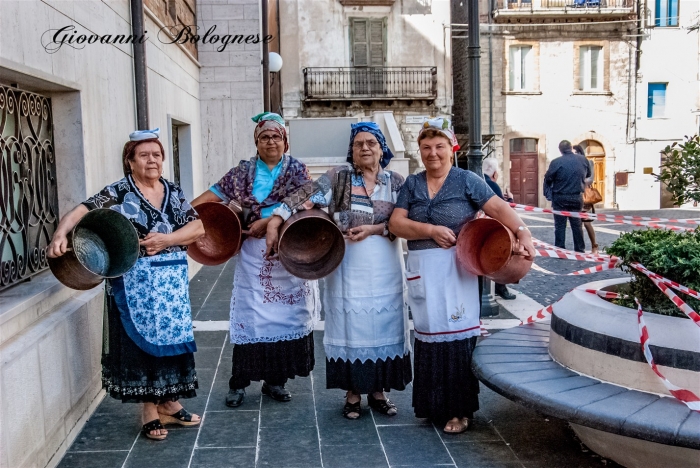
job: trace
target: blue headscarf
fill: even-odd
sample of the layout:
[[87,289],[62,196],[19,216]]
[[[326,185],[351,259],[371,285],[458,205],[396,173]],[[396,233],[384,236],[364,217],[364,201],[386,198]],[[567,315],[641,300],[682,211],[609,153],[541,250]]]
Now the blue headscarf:
[[347,162],[353,165],[353,145],[354,139],[358,133],[363,132],[371,133],[377,140],[382,150],[382,156],[380,160],[380,165],[383,169],[389,164],[390,160],[394,157],[386,142],[386,140],[378,124],[374,122],[360,122],[355,124],[351,124],[351,133],[348,151]]

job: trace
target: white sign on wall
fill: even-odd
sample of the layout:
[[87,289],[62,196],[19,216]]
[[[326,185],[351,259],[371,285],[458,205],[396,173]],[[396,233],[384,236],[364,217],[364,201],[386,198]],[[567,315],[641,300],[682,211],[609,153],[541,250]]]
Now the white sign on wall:
[[425,122],[431,118],[427,116],[406,116],[406,120],[405,120],[407,124],[421,124]]

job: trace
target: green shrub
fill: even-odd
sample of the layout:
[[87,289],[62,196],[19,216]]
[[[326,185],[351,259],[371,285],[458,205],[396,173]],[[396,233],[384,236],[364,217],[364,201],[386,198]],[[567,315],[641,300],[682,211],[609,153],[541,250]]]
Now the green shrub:
[[[629,299],[618,299],[618,304],[636,308],[634,297],[639,299],[645,311],[681,317],[686,317],[656,285],[642,273],[631,267],[631,263],[636,262],[640,263],[653,272],[695,290],[700,290],[700,228],[693,231],[679,232],[661,229],[638,230],[621,235],[610,247],[606,249],[606,253],[619,257],[622,261],[622,267],[630,272],[633,278],[630,284]],[[700,307],[700,302],[682,293],[677,293],[681,298],[697,311]]]
[[676,142],[662,150],[662,162],[659,175],[654,175],[658,181],[665,183],[674,203],[680,205],[692,201],[696,203],[700,202],[700,137],[696,135],[691,137],[686,136],[686,140],[682,145]]

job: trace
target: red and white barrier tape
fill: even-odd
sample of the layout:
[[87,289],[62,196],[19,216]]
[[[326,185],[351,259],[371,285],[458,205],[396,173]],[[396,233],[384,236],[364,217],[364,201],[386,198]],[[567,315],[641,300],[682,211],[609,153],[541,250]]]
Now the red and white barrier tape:
[[621,295],[615,292],[602,290],[589,289],[579,288],[575,289],[581,290],[585,292],[597,295],[602,298],[607,299],[617,299],[625,297],[625,298],[629,296],[625,295]]
[[640,336],[640,340],[643,350],[644,355],[652,370],[661,380],[664,385],[674,397],[684,403],[692,410],[700,412],[700,398],[689,390],[678,387],[669,381],[659,370],[653,358],[649,344],[649,334],[643,317],[643,313],[641,304],[635,297],[638,307],[638,321]]
[[486,337],[491,336],[491,333],[484,327],[483,322],[484,321],[480,320],[480,336],[482,337]]
[[697,298],[698,293],[690,289],[669,280],[649,271],[642,265],[638,263],[634,263],[630,265],[645,274],[673,303],[693,321],[696,325],[700,327],[700,315],[696,312],[671,290],[669,286],[667,286],[667,282],[676,284],[674,287],[696,298]]
[[555,258],[588,261],[602,262],[611,261],[618,258],[605,254],[596,254],[598,255],[580,253],[557,247],[537,239],[533,238],[532,241],[538,252],[542,251],[546,251],[546,253],[542,252],[540,256]]
[[[645,227],[651,227],[659,229],[665,229],[677,231],[693,231],[695,228],[680,226],[664,225],[652,220],[639,221],[627,219],[629,216],[619,216],[607,215],[600,213],[574,212],[556,210],[512,203],[509,205],[517,210],[530,212],[554,214],[569,217],[573,217],[588,220],[593,220],[604,221],[617,224],[625,224]],[[685,224],[700,224],[700,221],[690,220],[679,220],[663,219],[667,222],[673,222]]]
[[[523,320],[521,320],[521,323],[532,323],[548,318],[553,312],[553,304],[550,305],[539,310],[534,314]],[[610,299],[615,299],[623,297],[627,297],[614,292],[601,290],[587,289],[578,287],[573,289],[581,290],[588,293],[595,294],[603,298]]]

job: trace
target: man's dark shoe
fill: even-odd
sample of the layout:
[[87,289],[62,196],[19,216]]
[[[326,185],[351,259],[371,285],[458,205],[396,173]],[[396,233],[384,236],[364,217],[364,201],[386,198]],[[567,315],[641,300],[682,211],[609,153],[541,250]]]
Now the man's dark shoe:
[[269,386],[265,381],[262,386],[262,394],[267,395],[277,401],[283,402],[287,402],[291,400],[291,393],[282,386],[270,385]]
[[516,295],[512,294],[507,288],[502,289],[504,290],[496,290],[496,294],[502,298],[506,300],[512,300],[516,298]]
[[226,397],[225,404],[230,407],[237,407],[241,405],[243,401],[245,394],[245,389],[230,389]]

